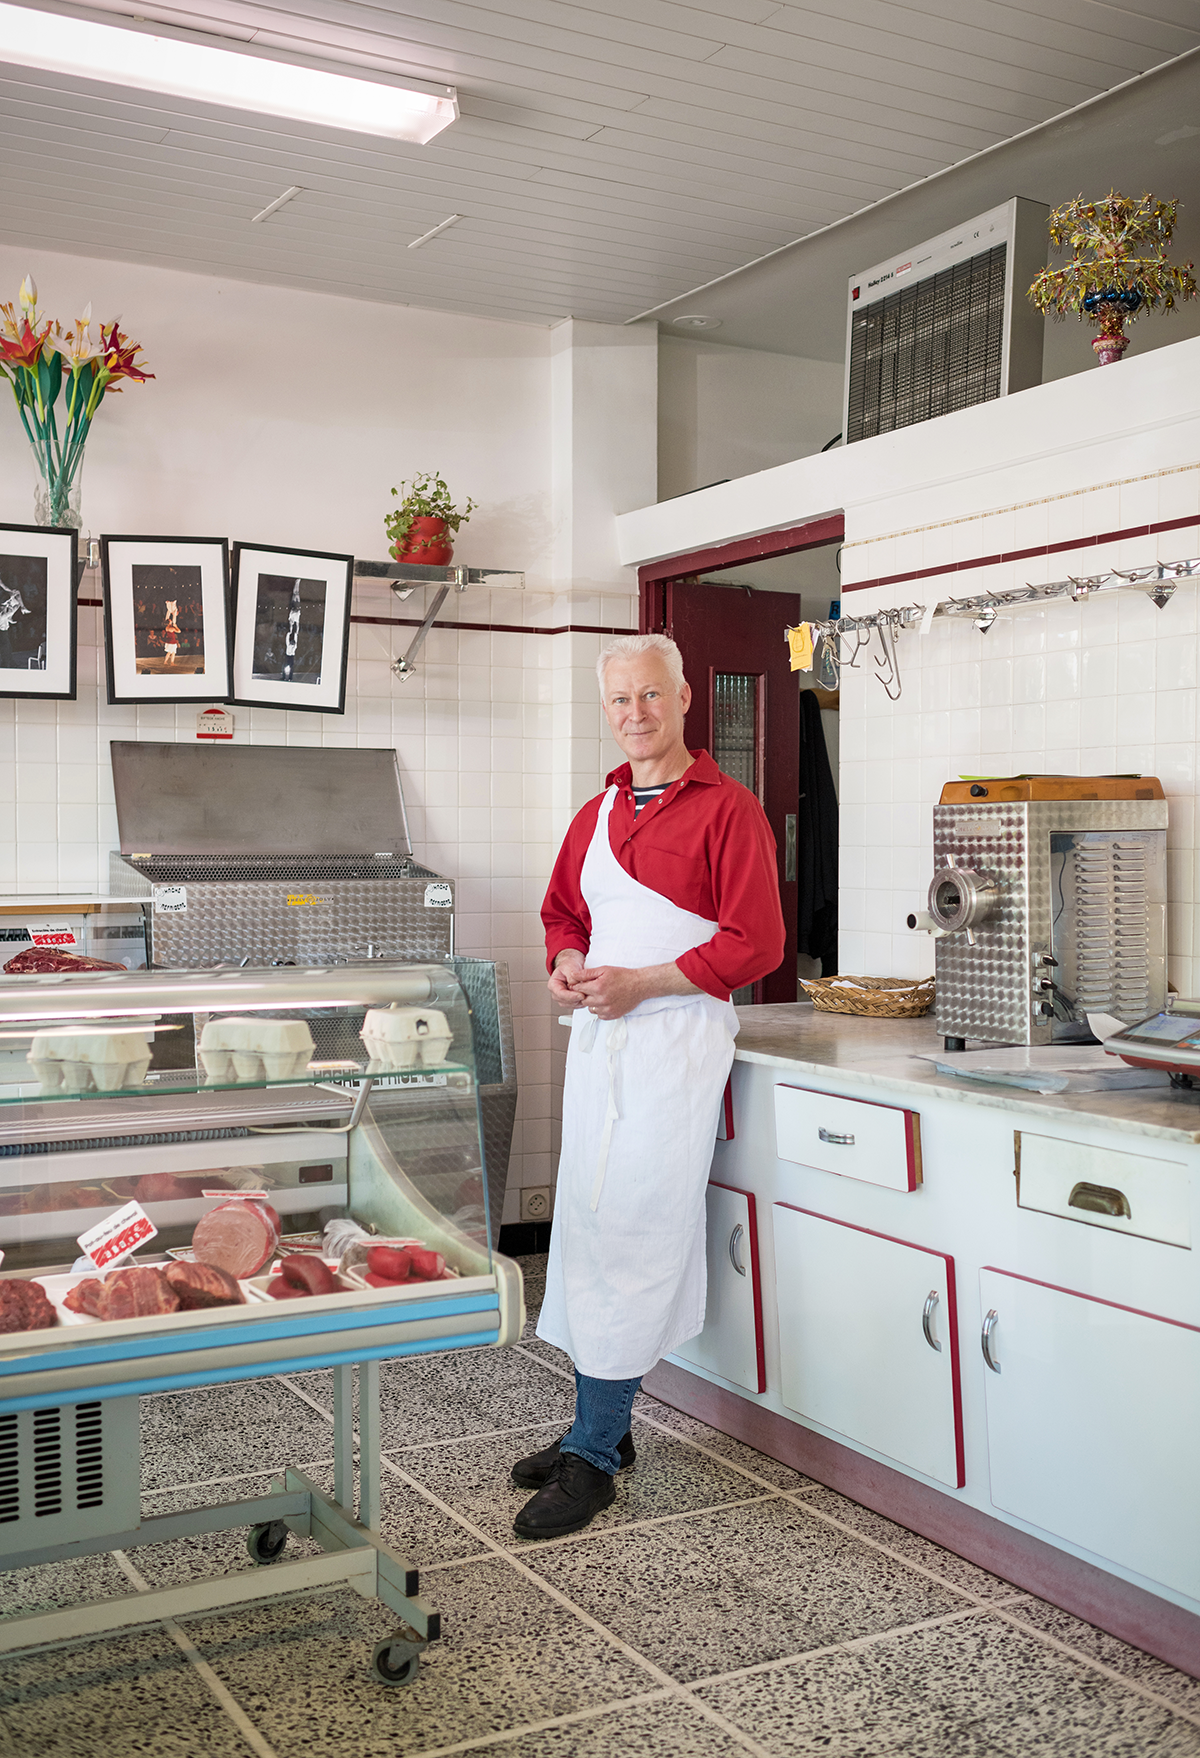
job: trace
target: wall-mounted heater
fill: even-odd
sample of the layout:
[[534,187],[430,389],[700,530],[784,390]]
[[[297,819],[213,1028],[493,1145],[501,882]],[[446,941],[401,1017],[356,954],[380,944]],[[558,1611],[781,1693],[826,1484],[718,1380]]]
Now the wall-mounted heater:
[[1019,197],[851,278],[848,287],[846,370],[843,433],[847,443],[885,433],[1041,383],[1045,318],[1025,294],[1047,259],[1047,205]]

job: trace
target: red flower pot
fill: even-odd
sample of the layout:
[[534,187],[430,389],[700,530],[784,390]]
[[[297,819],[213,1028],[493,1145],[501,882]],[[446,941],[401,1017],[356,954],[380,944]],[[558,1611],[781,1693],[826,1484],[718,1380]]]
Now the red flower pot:
[[437,517],[419,516],[414,518],[406,538],[393,545],[391,553],[395,560],[437,566],[449,564],[453,553],[453,540],[445,520]]

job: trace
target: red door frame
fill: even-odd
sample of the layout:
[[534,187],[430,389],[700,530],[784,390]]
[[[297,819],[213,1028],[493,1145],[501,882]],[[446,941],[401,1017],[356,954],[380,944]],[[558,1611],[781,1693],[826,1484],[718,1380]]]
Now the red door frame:
[[844,515],[840,512],[796,527],[774,530],[726,544],[673,556],[639,567],[639,632],[666,632],[663,588],[667,582],[752,561],[791,554],[841,541],[844,537]]

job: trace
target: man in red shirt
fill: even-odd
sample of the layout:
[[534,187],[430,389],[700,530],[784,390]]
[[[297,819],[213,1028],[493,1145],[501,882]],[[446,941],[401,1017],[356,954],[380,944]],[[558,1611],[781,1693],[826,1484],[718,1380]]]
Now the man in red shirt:
[[518,1535],[543,1539],[580,1529],[615,1498],[614,1475],[634,1462],[629,1412],[643,1373],[703,1328],[705,1304],[705,1189],[737,1024],[729,993],[778,967],[784,947],[775,844],[755,795],[720,771],[708,753],[686,749],[682,728],[691,697],[677,646],[663,634],[614,640],[597,662],[603,711],[627,763],[609,775],[606,791],[577,813],[560,852],[542,909],[553,998],[573,1015],[564,1091],[562,1147],[545,1298],[537,1333],[571,1355],[577,1374],[575,1423],[561,1441],[516,1463],[513,1481],[538,1491],[514,1522]]

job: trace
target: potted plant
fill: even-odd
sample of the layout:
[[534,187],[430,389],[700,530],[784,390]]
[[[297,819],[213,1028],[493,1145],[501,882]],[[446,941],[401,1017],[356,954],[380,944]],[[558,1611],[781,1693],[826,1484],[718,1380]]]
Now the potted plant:
[[436,566],[448,563],[453,555],[453,537],[477,505],[469,497],[462,511],[455,507],[446,483],[438,474],[420,473],[410,483],[404,482],[390,491],[401,503],[385,518],[385,529],[392,542],[391,554],[395,560]]
[[1080,319],[1099,320],[1101,327],[1092,344],[1100,364],[1118,363],[1129,343],[1122,326],[1152,309],[1174,310],[1177,299],[1196,298],[1197,284],[1190,271],[1194,264],[1168,264],[1165,253],[1176,223],[1178,201],[1157,202],[1147,193],[1137,201],[1113,191],[1096,203],[1077,198],[1052,211],[1048,220],[1050,242],[1057,251],[1069,247],[1075,254],[1063,269],[1044,269],[1029,289],[1029,298],[1044,312],[1058,319],[1073,311]]

